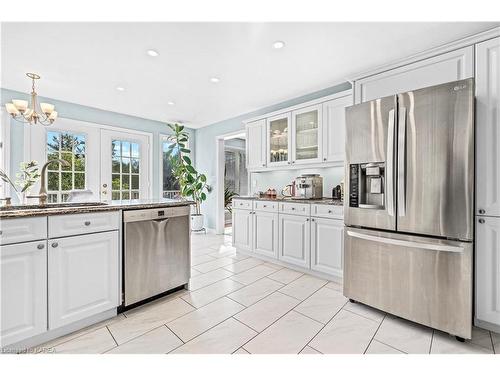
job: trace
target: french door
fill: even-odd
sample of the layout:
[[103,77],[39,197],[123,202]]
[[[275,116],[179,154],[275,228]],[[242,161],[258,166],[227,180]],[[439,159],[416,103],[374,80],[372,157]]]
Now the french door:
[[142,199],[151,197],[149,175],[149,137],[145,135],[111,130],[107,130],[101,129],[101,158],[100,195],[101,201],[118,200]]

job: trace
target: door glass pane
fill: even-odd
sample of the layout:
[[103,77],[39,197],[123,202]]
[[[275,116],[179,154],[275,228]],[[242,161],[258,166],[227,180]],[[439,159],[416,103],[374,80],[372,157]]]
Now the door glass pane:
[[[167,153],[171,144],[167,139],[162,142],[162,196],[165,198],[174,198],[179,195],[180,190],[179,183],[175,177],[172,173],[172,167],[168,157],[167,158]],[[172,156],[178,155],[178,149],[173,149]],[[134,167],[132,162],[132,168]]]
[[295,122],[296,126],[295,129],[296,141],[295,145],[296,149],[296,160],[313,159],[318,158],[318,110],[307,112],[295,115]]
[[48,165],[47,184],[46,188],[48,192],[49,202],[54,203],[66,201],[71,190],[84,190],[86,187],[85,177],[86,163],[85,151],[86,153],[86,139],[85,135],[54,131],[48,131],[46,135],[46,142],[47,160],[61,159],[67,162],[70,166],[62,166],[61,164],[54,162]]
[[112,200],[140,199],[140,194],[139,192],[140,182],[139,168],[140,164],[140,146],[138,143],[118,140],[112,140],[112,148],[113,152],[111,161],[112,165]]
[[270,147],[270,162],[277,162],[288,161],[288,121],[287,117],[282,119],[278,119],[270,122],[269,132],[270,131],[269,137]]

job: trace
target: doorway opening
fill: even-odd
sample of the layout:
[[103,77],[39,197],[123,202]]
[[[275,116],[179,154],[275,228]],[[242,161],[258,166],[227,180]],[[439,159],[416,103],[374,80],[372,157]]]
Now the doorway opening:
[[232,199],[237,196],[244,196],[248,195],[249,189],[249,174],[247,169],[246,154],[246,132],[238,132],[224,135],[217,138],[217,154],[218,158],[217,167],[217,211],[216,232],[219,234],[225,234],[230,235],[232,232]]

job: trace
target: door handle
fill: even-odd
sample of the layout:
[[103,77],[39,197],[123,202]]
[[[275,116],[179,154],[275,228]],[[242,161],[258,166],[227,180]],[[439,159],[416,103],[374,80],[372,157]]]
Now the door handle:
[[404,107],[399,108],[398,125],[398,193],[398,216],[402,217],[406,215],[406,169],[405,171],[406,163],[406,108]]
[[375,236],[363,233],[356,232],[347,230],[347,233],[349,236],[361,239],[382,243],[392,245],[414,248],[439,251],[460,253],[463,252],[463,247],[450,245],[428,243],[424,243],[405,240],[383,237]]
[[393,108],[389,112],[388,126],[387,149],[386,174],[386,201],[387,211],[389,216],[394,216],[394,140],[395,118],[395,112]]

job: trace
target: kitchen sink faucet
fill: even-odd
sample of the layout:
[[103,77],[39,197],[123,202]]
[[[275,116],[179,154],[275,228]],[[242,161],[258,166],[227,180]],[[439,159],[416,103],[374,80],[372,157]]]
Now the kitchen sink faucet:
[[42,166],[41,175],[41,184],[40,188],[39,193],[38,195],[32,195],[27,197],[30,198],[38,198],[39,200],[39,205],[44,206],[47,202],[47,196],[48,196],[46,188],[46,171],[49,164],[56,162],[60,164],[65,167],[69,167],[70,165],[67,161],[60,159],[54,159],[48,161]]

